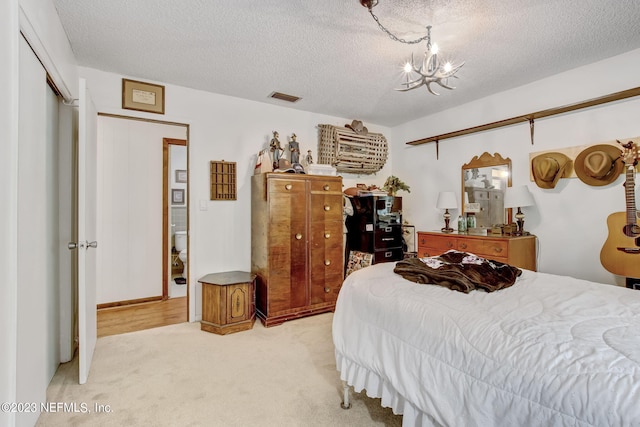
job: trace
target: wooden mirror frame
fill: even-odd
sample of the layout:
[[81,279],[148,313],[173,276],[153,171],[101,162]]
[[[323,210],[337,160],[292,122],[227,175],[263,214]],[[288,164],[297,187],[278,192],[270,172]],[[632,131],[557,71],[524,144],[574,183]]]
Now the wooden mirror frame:
[[[463,215],[465,212],[465,171],[475,169],[487,168],[497,166],[506,166],[508,174],[507,179],[507,187],[511,187],[512,183],[511,176],[512,178],[512,167],[510,158],[503,158],[500,154],[496,153],[492,155],[486,152],[479,156],[474,156],[472,160],[461,167],[461,211]],[[511,223],[512,219],[512,212],[511,208],[506,208],[504,216],[506,223]],[[490,227],[495,224],[478,224],[478,226]]]

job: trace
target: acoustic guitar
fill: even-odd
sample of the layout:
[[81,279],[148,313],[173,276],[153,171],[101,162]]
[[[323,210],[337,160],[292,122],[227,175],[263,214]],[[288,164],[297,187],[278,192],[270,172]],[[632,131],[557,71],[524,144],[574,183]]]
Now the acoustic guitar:
[[610,214],[607,219],[608,237],[601,250],[600,259],[604,268],[614,274],[630,278],[640,278],[640,225],[638,224],[635,201],[635,166],[638,161],[638,149],[632,141],[622,145],[624,149],[622,155],[625,166],[626,175],[625,184],[626,212],[618,212]]

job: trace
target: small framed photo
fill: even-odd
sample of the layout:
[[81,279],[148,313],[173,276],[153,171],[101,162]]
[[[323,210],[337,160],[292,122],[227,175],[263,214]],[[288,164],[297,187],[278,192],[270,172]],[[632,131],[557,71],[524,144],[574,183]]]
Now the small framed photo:
[[172,205],[183,205],[185,202],[185,190],[183,189],[172,189],[171,192]]
[[122,79],[122,108],[127,109],[162,114],[165,112],[164,86],[132,80]]
[[178,183],[187,183],[187,171],[185,170],[175,170],[175,182]]

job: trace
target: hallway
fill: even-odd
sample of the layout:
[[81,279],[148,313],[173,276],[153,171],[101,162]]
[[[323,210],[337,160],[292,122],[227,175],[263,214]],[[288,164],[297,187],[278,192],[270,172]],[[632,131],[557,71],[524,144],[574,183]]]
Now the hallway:
[[180,323],[187,322],[188,318],[187,313],[187,297],[171,298],[164,301],[159,301],[123,306],[109,308],[99,309],[97,313],[97,336],[100,337],[119,334]]

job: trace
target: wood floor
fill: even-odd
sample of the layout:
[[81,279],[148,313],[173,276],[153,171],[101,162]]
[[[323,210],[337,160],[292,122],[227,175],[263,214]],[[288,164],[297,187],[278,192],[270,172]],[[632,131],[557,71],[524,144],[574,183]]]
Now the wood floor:
[[100,309],[97,312],[97,337],[119,334],[185,322],[188,320],[188,303],[186,295],[185,297],[171,298],[164,301],[151,302],[124,306]]

